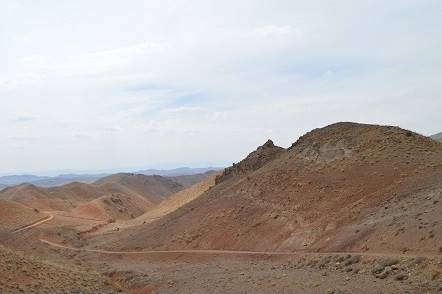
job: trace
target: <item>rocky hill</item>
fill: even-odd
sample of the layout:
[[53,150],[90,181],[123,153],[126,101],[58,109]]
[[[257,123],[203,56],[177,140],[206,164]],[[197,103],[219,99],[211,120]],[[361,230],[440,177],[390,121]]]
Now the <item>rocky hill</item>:
[[223,173],[216,178],[216,182],[217,184],[222,182],[233,177],[238,176],[244,175],[252,172],[262,167],[262,166],[278,157],[284,150],[284,148],[274,145],[273,141],[269,140],[267,142],[248,155],[245,159],[236,164],[234,162],[233,166],[224,169]]
[[95,237],[91,242],[98,248],[149,248],[160,249],[183,248],[201,248],[269,251],[345,251],[394,252],[418,252],[437,253],[442,243],[442,182],[442,144],[427,137],[396,127],[346,123],[338,123],[322,128],[313,130],[300,138],[287,150],[274,146],[270,141],[250,155],[246,159],[226,170],[218,180],[216,185],[199,197],[155,222],[126,229],[118,233]]

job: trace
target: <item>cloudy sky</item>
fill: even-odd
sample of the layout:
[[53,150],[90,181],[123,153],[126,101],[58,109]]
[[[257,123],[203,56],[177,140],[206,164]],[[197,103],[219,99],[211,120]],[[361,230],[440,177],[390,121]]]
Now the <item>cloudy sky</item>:
[[0,0],[0,173],[9,173],[72,169],[81,170],[138,167],[160,167],[220,165],[237,161],[270,137],[276,144],[287,147],[306,131],[338,121],[353,121],[397,125],[428,135],[442,130],[442,1],[407,1],[348,0],[332,1],[258,0],[104,1],[39,1]]

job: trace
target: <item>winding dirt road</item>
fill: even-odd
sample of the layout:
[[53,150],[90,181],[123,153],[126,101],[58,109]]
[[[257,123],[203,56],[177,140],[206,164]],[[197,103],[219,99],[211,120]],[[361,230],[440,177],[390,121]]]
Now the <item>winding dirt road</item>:
[[206,249],[196,250],[158,250],[136,251],[115,251],[95,249],[79,248],[72,247],[59,244],[44,239],[40,239],[41,242],[50,246],[68,250],[84,252],[89,252],[105,254],[154,254],[168,254],[172,253],[193,254],[218,254],[241,255],[304,255],[323,256],[336,255],[340,256],[353,255],[369,256],[374,257],[397,257],[401,258],[425,257],[429,258],[440,257],[438,254],[420,254],[416,255],[412,254],[401,254],[379,253],[344,252],[326,252],[322,253],[314,252],[286,252],[264,251],[248,251],[226,250],[210,250]]
[[[169,254],[173,253],[192,254],[218,254],[241,255],[296,255],[304,255],[325,256],[334,255],[343,256],[351,254],[352,255],[356,255],[378,257],[402,257],[406,258],[421,257],[433,258],[442,256],[439,254],[402,254],[380,253],[352,252],[308,252],[304,252],[300,251],[296,252],[264,251],[218,250],[203,249],[199,250],[192,249],[186,250],[157,250],[135,251],[115,251],[72,247],[59,244],[43,239],[38,239],[45,244],[54,247],[73,251],[84,252],[89,252],[105,254],[123,254],[127,255],[134,254]],[[38,221],[16,230],[13,232],[16,233],[28,229],[36,227],[53,219],[54,215],[49,213],[49,215],[44,219]]]
[[53,219],[54,217],[54,215],[53,214],[49,214],[47,217],[41,220],[37,221],[33,223],[20,228],[13,231],[13,233],[17,233],[28,229],[33,228],[49,221]]

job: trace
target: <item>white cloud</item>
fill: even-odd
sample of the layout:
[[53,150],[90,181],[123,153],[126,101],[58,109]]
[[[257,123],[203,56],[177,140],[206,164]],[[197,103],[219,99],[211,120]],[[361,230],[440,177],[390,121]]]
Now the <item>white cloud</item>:
[[26,66],[26,65],[31,66],[42,67],[46,65],[48,61],[46,57],[39,54],[30,54],[32,55],[24,56],[22,59],[22,64]]
[[60,3],[56,1],[26,2],[5,2],[0,4],[0,56],[0,136],[11,140],[0,146],[2,171],[73,168],[92,169],[123,166],[155,165],[179,163],[194,164],[210,161],[235,161],[269,137],[287,147],[303,132],[337,120],[353,120],[400,125],[427,134],[438,132],[442,121],[440,114],[442,87],[438,78],[442,75],[442,36],[438,30],[442,26],[441,1],[329,1],[256,0],[236,1],[132,1],[128,3],[95,0]]
[[275,25],[269,25],[264,27],[256,28],[253,32],[253,34],[260,37],[264,37],[268,38],[282,36],[290,35],[293,31],[292,27],[288,25],[279,26]]
[[163,112],[168,113],[179,113],[198,112],[206,110],[202,107],[198,106],[181,106],[179,107],[167,108],[163,110]]

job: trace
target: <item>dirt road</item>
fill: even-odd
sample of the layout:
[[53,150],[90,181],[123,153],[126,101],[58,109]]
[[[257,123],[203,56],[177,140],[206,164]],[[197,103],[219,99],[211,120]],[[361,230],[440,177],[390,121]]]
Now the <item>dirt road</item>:
[[54,215],[50,214],[47,217],[41,220],[37,221],[33,223],[20,228],[12,232],[14,233],[18,233],[18,232],[32,228],[33,228],[51,220],[54,218]]
[[322,253],[312,252],[275,252],[253,251],[220,250],[157,250],[135,251],[115,251],[95,249],[80,248],[76,248],[55,243],[41,238],[40,241],[50,246],[69,250],[86,252],[90,252],[106,254],[168,254],[172,253],[191,254],[219,254],[242,255],[299,255],[322,256],[338,255],[336,256],[356,255],[378,257],[405,257],[409,258],[418,257],[423,257],[432,258],[440,256],[436,254],[418,254],[420,255],[407,254],[374,253],[354,252],[326,252]]

